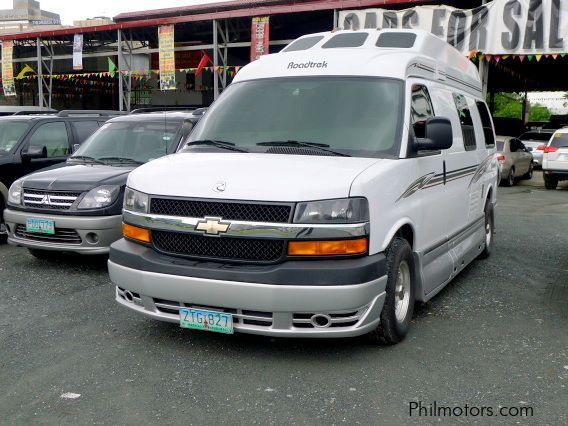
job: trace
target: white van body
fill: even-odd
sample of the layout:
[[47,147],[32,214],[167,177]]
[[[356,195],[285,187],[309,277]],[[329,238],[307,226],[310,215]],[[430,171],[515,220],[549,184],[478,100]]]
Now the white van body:
[[[116,299],[122,305],[156,319],[179,323],[182,307],[203,307],[233,315],[235,331],[276,336],[311,337],[348,337],[369,333],[381,326],[381,314],[389,293],[389,251],[395,239],[404,241],[411,248],[412,303],[431,299],[492,243],[493,228],[492,209],[495,204],[498,176],[493,125],[483,98],[477,68],[452,47],[429,33],[411,30],[332,31],[300,37],[280,53],[266,56],[244,67],[196,128],[189,141],[205,133],[230,95],[246,83],[268,81],[273,85],[301,80],[377,78],[401,83],[400,124],[396,130],[395,155],[338,155],[292,146],[277,148],[275,152],[233,152],[222,149],[193,149],[154,161],[131,172],[127,185],[147,201],[142,210],[124,207],[124,223],[151,231],[153,242],[145,245],[127,238],[112,245],[109,263],[110,278],[117,288]],[[277,223],[254,220],[232,220],[207,210],[212,204],[199,205],[203,215],[192,217],[180,211],[167,214],[152,212],[154,200],[184,200],[197,203],[233,203],[292,206],[292,216],[303,201],[343,199],[364,199],[368,204],[368,219],[359,223],[295,223],[292,218]],[[368,238],[368,250],[362,255],[303,259],[285,254],[275,262],[240,262],[180,252],[180,234],[216,244],[229,238],[282,239],[290,254],[291,241],[333,240],[349,238]],[[416,118],[420,109],[450,120],[453,140],[450,149],[415,152],[415,130],[424,123]],[[172,252],[155,246],[158,232],[167,232]],[[322,47],[332,39],[331,46],[349,44],[352,34],[359,34],[360,46]],[[362,105],[352,104],[353,113],[369,114]],[[337,132],[344,131],[337,119],[329,124]],[[386,34],[386,47],[378,47],[380,36]],[[255,122],[246,123],[254,133]]]

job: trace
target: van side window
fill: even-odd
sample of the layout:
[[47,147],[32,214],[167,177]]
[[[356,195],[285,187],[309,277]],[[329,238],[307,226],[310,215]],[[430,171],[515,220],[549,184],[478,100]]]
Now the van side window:
[[482,124],[486,147],[492,147],[495,145],[495,141],[493,129],[489,111],[488,110],[487,105],[483,102],[477,100],[476,104]]
[[465,96],[458,94],[454,93],[453,96],[461,126],[462,130],[463,139],[465,151],[476,150],[476,142],[474,128],[473,123],[468,105]]
[[434,116],[434,110],[430,96],[427,87],[422,85],[412,85],[411,102],[411,122],[414,132],[415,138],[426,138],[425,129],[426,119]]

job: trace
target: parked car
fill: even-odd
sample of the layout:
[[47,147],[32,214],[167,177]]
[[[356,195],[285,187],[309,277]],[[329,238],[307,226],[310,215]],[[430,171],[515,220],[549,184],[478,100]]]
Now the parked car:
[[[490,254],[493,243],[493,217],[498,173],[493,126],[475,66],[449,44],[427,32],[408,30],[333,31],[302,37],[277,54],[264,56],[243,68],[195,128],[181,153],[148,163],[129,174],[123,212],[124,238],[111,245],[109,270],[119,304],[154,319],[179,323],[182,327],[227,333],[242,332],[284,337],[345,337],[368,334],[375,341],[393,344],[403,339],[409,328],[415,300],[428,301],[473,260]],[[443,83],[437,71],[444,69]]]
[[57,110],[51,108],[47,108],[36,106],[0,106],[0,116],[23,115],[40,114],[57,113]]
[[121,237],[121,216],[124,188],[128,174],[138,166],[156,158],[175,152],[183,136],[187,134],[199,117],[187,112],[138,114],[118,117],[108,121],[81,146],[64,164],[29,175],[13,183],[9,191],[8,206],[4,214],[9,237],[9,243],[28,248],[35,257],[45,258],[56,252],[74,252],[82,254],[103,254],[108,252],[110,244]]
[[542,161],[544,148],[552,136],[555,130],[541,129],[543,130],[533,130],[523,133],[519,138],[531,153],[533,156],[533,162],[535,166],[540,167],[542,166]]
[[532,153],[528,150],[520,140],[516,138],[498,138],[497,143],[497,149],[499,168],[499,174],[501,178],[501,183],[507,186],[513,186],[518,179],[532,179],[534,166]]
[[0,118],[0,243],[6,242],[7,234],[1,212],[5,209],[8,197],[8,189],[12,183],[21,177],[46,167],[61,163],[107,120],[120,113],[116,111],[62,111],[58,114],[24,115],[6,116]]
[[543,163],[543,176],[546,189],[556,189],[559,181],[568,180],[568,128],[561,128],[554,133],[544,150]]

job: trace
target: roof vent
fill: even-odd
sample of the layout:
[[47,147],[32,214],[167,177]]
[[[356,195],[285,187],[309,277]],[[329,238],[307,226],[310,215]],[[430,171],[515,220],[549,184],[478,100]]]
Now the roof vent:
[[407,32],[385,32],[380,34],[376,44],[377,47],[386,48],[412,48],[416,40],[416,34]]

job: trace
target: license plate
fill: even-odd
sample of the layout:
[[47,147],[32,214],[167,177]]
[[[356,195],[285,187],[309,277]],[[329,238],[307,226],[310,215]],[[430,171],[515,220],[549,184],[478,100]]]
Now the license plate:
[[26,231],[32,233],[50,234],[51,235],[55,234],[55,221],[51,220],[28,218],[26,221]]
[[234,334],[233,323],[233,318],[231,314],[229,314],[213,311],[188,308],[182,308],[180,311],[180,326],[184,328],[202,330],[221,333],[230,334]]

